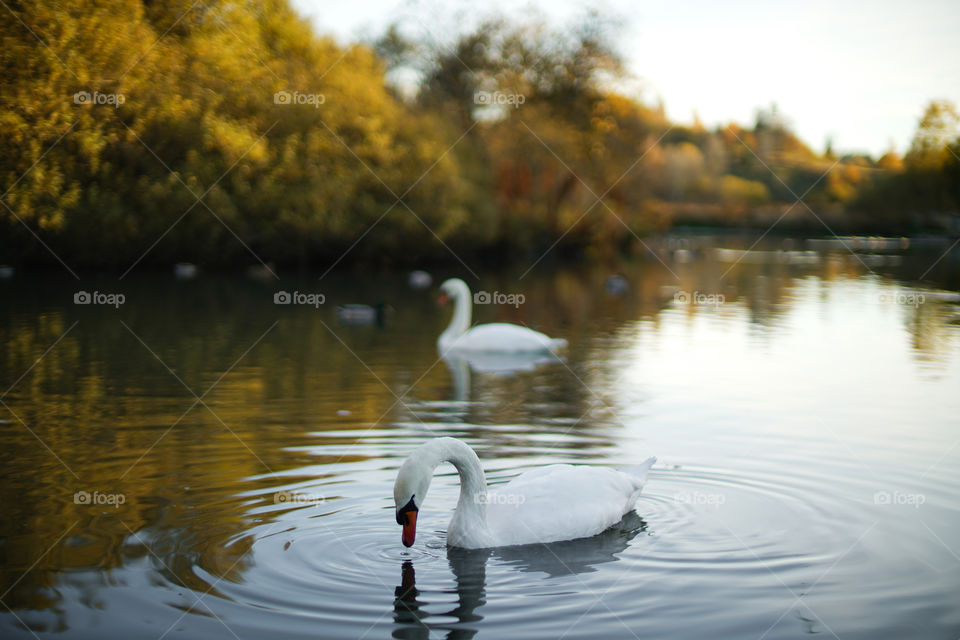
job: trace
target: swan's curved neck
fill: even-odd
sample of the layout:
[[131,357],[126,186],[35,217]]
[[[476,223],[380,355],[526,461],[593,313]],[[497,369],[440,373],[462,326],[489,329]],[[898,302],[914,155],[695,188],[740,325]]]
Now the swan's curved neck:
[[445,345],[459,337],[470,327],[472,311],[472,302],[470,292],[466,285],[461,283],[462,286],[458,287],[456,293],[452,296],[454,304],[454,312],[450,323],[445,331],[441,335],[439,339],[441,346]]
[[466,444],[458,440],[450,438],[440,438],[425,445],[421,449],[425,464],[431,473],[443,462],[450,462],[457,470],[460,478],[461,488],[457,506],[450,524],[450,531],[468,531],[475,535],[487,535],[486,508],[487,485],[485,475],[476,453]]

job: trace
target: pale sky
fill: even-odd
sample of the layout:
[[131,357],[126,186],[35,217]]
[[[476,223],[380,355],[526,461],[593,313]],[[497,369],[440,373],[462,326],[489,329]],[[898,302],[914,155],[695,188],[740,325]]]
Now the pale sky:
[[[566,24],[590,7],[616,15],[622,28],[617,41],[632,73],[639,79],[644,101],[652,104],[662,97],[671,120],[690,124],[695,111],[706,126],[735,122],[752,126],[757,109],[775,102],[802,139],[819,152],[831,136],[836,151],[864,151],[878,156],[892,145],[904,153],[927,101],[946,97],[960,106],[960,0],[888,1],[819,0],[779,2],[758,0],[723,1],[633,0],[533,0],[524,4],[499,0],[466,3],[435,0],[358,0],[350,3],[327,0],[292,0],[292,4],[311,20],[318,32],[334,34],[344,42],[379,33],[394,19],[404,18],[431,31],[434,36],[453,38],[454,32],[495,9],[507,17],[528,15],[532,8],[556,24]],[[483,13],[470,7],[483,6]]]

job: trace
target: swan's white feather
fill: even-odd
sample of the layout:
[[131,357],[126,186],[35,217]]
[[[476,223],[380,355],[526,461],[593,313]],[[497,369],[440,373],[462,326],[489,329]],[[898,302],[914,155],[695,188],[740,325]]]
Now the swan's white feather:
[[[656,459],[652,458],[642,465],[630,469],[631,473],[603,467],[553,465],[529,471],[487,492],[487,526],[495,547],[576,539],[596,535],[620,521],[634,506],[646,479],[647,471]],[[459,541],[458,546],[473,546],[469,532],[454,531],[452,526],[448,535]],[[475,546],[489,546],[481,541]]]
[[495,350],[501,352],[548,352],[562,347],[565,342],[560,340],[555,340],[544,334],[528,328],[507,323],[490,323],[476,326],[455,339],[450,348],[460,351],[488,351]]

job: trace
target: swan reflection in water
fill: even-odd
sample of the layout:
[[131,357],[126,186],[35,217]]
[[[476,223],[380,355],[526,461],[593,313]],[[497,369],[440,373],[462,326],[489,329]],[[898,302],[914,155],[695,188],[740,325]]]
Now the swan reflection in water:
[[[631,511],[617,525],[593,537],[552,543],[474,550],[454,548],[447,548],[447,558],[456,583],[457,605],[448,611],[426,611],[432,605],[416,587],[414,560],[405,560],[401,566],[401,583],[395,588],[393,637],[408,640],[428,639],[434,631],[447,631],[446,639],[453,640],[473,638],[479,630],[476,624],[484,617],[478,612],[486,602],[486,566],[489,559],[509,568],[525,572],[545,573],[550,578],[594,571],[596,565],[619,560],[618,555],[626,549],[633,538],[647,529],[647,525],[635,511]],[[430,618],[438,618],[433,624]]]
[[564,362],[562,357],[552,353],[508,353],[486,352],[458,352],[454,353],[441,354],[453,380],[453,398],[455,402],[470,402],[471,372],[500,376],[508,376],[521,372],[533,371],[542,365]]

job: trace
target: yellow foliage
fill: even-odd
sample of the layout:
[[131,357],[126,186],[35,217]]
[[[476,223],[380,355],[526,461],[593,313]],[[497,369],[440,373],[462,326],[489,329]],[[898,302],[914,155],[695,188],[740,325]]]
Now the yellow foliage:
[[759,205],[770,201],[770,192],[766,185],[760,182],[745,179],[730,175],[725,175],[720,179],[719,195],[722,202],[735,205]]

